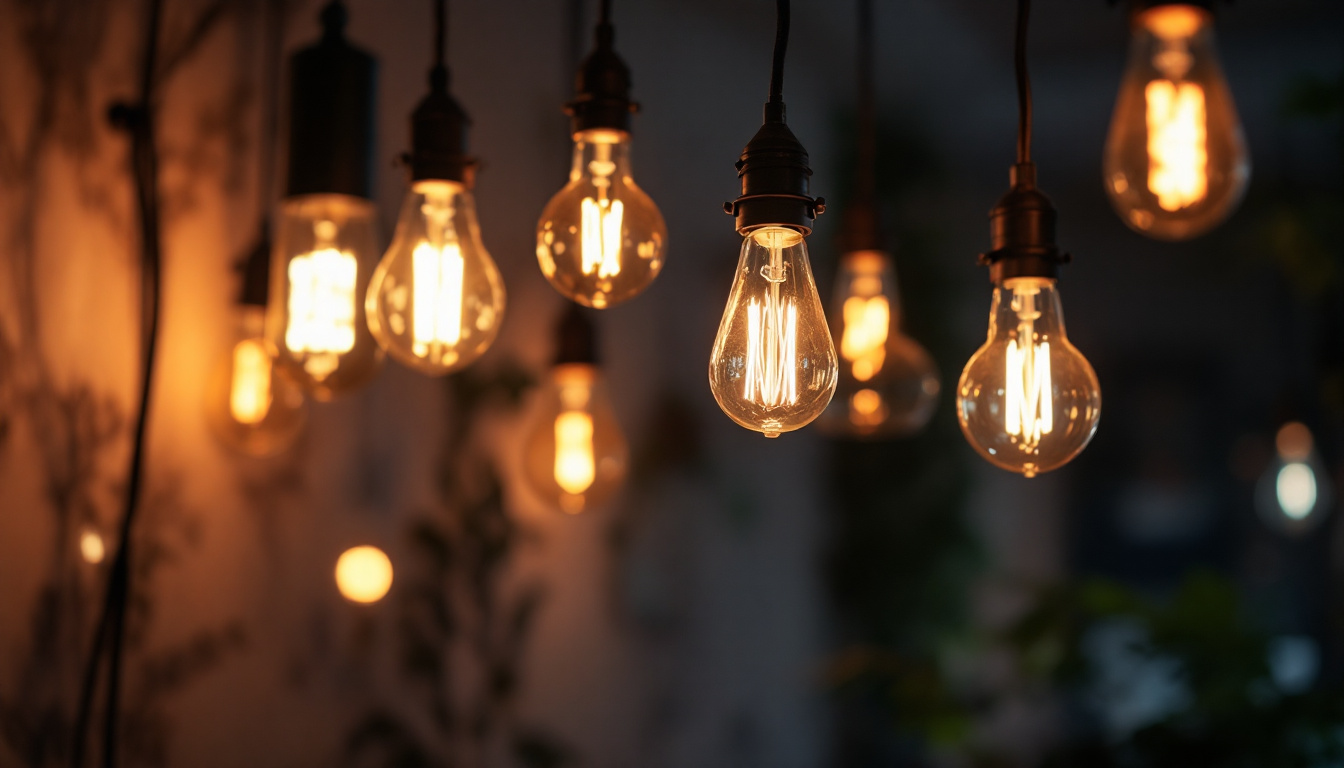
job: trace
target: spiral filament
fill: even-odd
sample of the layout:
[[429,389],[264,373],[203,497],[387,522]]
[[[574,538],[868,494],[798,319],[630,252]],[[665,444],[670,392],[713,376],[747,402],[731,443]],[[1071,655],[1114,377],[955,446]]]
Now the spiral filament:
[[1018,317],[1017,338],[1008,342],[1005,378],[1005,430],[1023,450],[1033,451],[1039,446],[1042,434],[1049,434],[1053,429],[1052,386],[1050,364],[1050,346],[1048,341],[1036,342],[1034,324],[1041,315],[1035,304],[1038,289],[1031,285],[1014,287],[1013,308]]
[[759,301],[753,297],[748,307],[748,334],[744,398],[767,408],[797,403],[797,307],[793,301],[781,298],[780,289],[787,276],[782,249],[798,242],[799,235],[782,229],[769,228],[754,235],[758,243],[770,250],[769,263],[762,266],[761,274],[769,284],[768,292]]
[[1199,202],[1206,197],[1208,181],[1207,121],[1205,91],[1199,84],[1183,81],[1194,60],[1189,48],[1189,38],[1198,32],[1201,24],[1200,16],[1189,8],[1173,6],[1152,11],[1144,22],[1160,41],[1160,49],[1153,55],[1153,64],[1165,79],[1151,80],[1144,89],[1149,161],[1148,186],[1163,210],[1176,211]]
[[272,403],[271,382],[271,359],[262,342],[257,339],[244,339],[236,345],[233,352],[232,379],[230,383],[229,410],[233,418],[241,424],[254,425],[265,419]]
[[294,353],[307,353],[302,367],[311,375],[321,381],[338,366],[337,355],[351,351],[355,343],[357,260],[353,253],[335,248],[337,225],[327,219],[314,222],[314,250],[291,260],[288,266],[290,289],[288,302],[289,320],[285,334],[285,345]]
[[592,184],[598,191],[598,198],[586,197],[582,200],[581,207],[582,244],[581,267],[585,275],[595,274],[600,278],[614,277],[621,273],[620,255],[624,205],[620,199],[609,199],[608,194],[612,185],[611,177],[617,166],[611,159],[611,143],[595,143],[595,159],[589,163],[588,168],[593,177]]
[[[874,296],[851,296],[845,300],[843,307],[843,327],[840,355],[850,364],[853,377],[859,381],[869,381],[881,371],[886,358],[886,346],[890,324],[890,307],[886,297],[879,294]],[[880,278],[867,278],[877,284],[873,290],[881,290]],[[856,292],[862,287],[855,285]]]
[[456,346],[462,337],[464,258],[452,223],[453,209],[450,202],[450,191],[445,187],[435,186],[427,189],[421,211],[426,221],[426,238],[415,246],[412,256],[413,281],[412,350],[417,357],[428,357],[433,350],[435,358],[444,356],[444,348]]

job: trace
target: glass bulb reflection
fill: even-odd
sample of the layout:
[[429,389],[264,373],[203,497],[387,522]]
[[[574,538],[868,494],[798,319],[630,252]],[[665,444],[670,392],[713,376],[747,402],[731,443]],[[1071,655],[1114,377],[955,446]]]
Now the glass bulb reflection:
[[832,317],[839,348],[839,378],[835,396],[823,417],[822,424],[830,433],[858,437],[900,436],[914,433],[925,427],[935,409],[940,388],[939,372],[923,346],[902,332],[896,282],[889,254],[879,251],[857,251],[842,256],[835,288]]
[[554,367],[543,386],[535,419],[526,441],[525,475],[532,490],[549,504],[567,513],[576,514],[604,503],[620,488],[627,470],[628,450],[599,369],[590,364],[570,363]]
[[1058,468],[1079,454],[1094,435],[1099,418],[1101,401],[1098,380],[1086,358],[1067,340],[1055,280],[1042,278],[1006,279],[993,295],[987,342],[969,359],[958,384],[957,413],[964,434],[973,447],[992,464],[1028,477]]
[[1312,433],[1304,423],[1295,421],[1284,424],[1277,433],[1275,440],[1276,456],[1266,469],[1256,487],[1256,507],[1267,524],[1284,533],[1292,535],[1302,534],[1316,527],[1331,503],[1333,492],[1327,472],[1316,451]]
[[374,274],[366,299],[370,328],[379,344],[397,361],[426,374],[437,375],[461,369],[478,359],[496,339],[507,301],[501,275],[481,240],[472,193],[462,184],[445,181],[418,181],[407,193],[392,244]]
[[737,423],[772,438],[810,423],[825,409],[835,391],[838,374],[837,357],[809,265],[805,240],[799,232],[781,227],[765,227],[745,236],[732,290],[715,341],[709,368],[710,387],[722,410]]
[[372,203],[357,197],[321,194],[289,198],[281,204],[272,271],[267,335],[275,352],[276,361],[290,378],[319,400],[328,400],[361,386],[377,372],[382,354],[367,330],[362,299],[377,256],[375,215]]
[[1110,128],[1104,156],[1105,187],[1120,217],[1134,230],[1163,240],[1183,240],[1202,234],[1225,220],[1242,198],[1249,176],[1249,162],[1240,123],[1214,48],[1210,12],[1195,6],[1175,4],[1155,6],[1136,15],[1131,49]]
[[233,449],[254,456],[266,456],[288,449],[301,433],[306,422],[306,404],[302,392],[289,378],[278,375],[273,366],[272,346],[264,336],[264,309],[256,306],[242,306],[240,314],[240,325],[237,340],[214,372],[208,386],[206,415],[211,428],[220,440]]
[[570,182],[551,199],[544,210],[537,227],[537,256],[542,272],[560,293],[582,305],[598,308],[611,307],[637,295],[650,285],[663,268],[667,237],[666,225],[658,208],[631,177],[628,133],[598,128],[576,134]]

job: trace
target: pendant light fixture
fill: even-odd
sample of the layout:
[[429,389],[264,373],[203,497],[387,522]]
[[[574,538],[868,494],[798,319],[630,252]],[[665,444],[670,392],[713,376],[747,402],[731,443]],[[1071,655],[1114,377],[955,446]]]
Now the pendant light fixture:
[[858,84],[856,188],[843,220],[842,251],[832,302],[832,326],[840,357],[839,376],[836,393],[819,424],[829,433],[860,438],[898,437],[917,433],[927,424],[935,409],[940,388],[939,372],[925,348],[902,331],[900,301],[891,255],[882,249],[876,190],[876,120],[873,75],[873,0],[858,0]]
[[627,444],[612,406],[605,381],[598,363],[595,332],[592,324],[577,305],[570,304],[557,327],[555,363],[542,386],[537,413],[525,445],[525,476],[531,489],[551,506],[570,514],[575,514],[602,504],[619,490],[626,475],[628,459]]
[[601,0],[601,14],[596,30],[596,47],[580,65],[575,80],[576,96],[564,109],[572,117],[573,157],[569,183],[550,200],[538,221],[536,254],[543,274],[562,295],[583,305],[601,309],[621,303],[644,291],[664,268],[668,231],[658,207],[633,180],[630,159],[631,114],[639,108],[630,98],[631,79],[628,67],[614,51],[614,28],[611,22],[611,0]]
[[1106,144],[1104,158],[1105,189],[1121,220],[1137,232],[1160,240],[1185,240],[1203,234],[1223,222],[1239,204],[1249,180],[1250,163],[1238,115],[1214,46],[1212,0],[1133,0],[1131,14],[1132,42]]
[[381,346],[397,361],[425,374],[440,375],[463,368],[478,359],[496,340],[507,301],[502,276],[483,244],[476,215],[473,191],[477,161],[467,154],[466,140],[470,119],[449,91],[449,71],[445,64],[446,0],[435,0],[434,62],[429,75],[430,91],[411,116],[411,151],[403,157],[411,178],[394,237],[376,272],[367,293],[367,311],[371,330]]
[[328,400],[363,385],[377,372],[382,354],[367,330],[362,299],[378,256],[376,214],[371,198],[376,62],[370,55],[352,46],[343,34],[348,16],[343,2],[332,0],[321,10],[322,39],[295,54],[291,61],[288,189],[278,213],[267,326],[281,368],[318,400]]
[[1017,162],[1010,173],[1011,189],[990,213],[993,249],[980,259],[989,269],[994,288],[987,340],[967,363],[958,384],[957,413],[966,440],[991,464],[1029,477],[1061,467],[1082,451],[1095,433],[1101,404],[1098,380],[1086,358],[1067,340],[1056,283],[1058,265],[1069,260],[1055,245],[1056,212],[1049,198],[1036,188],[1036,168],[1031,158],[1032,101],[1026,62],[1026,49],[1029,0],[1018,0],[1015,60],[1019,107]]
[[806,242],[816,216],[824,211],[824,200],[810,197],[808,153],[786,125],[782,88],[783,68],[790,22],[788,0],[777,0],[777,25],[768,102],[764,110],[764,124],[746,146],[736,165],[742,188],[741,196],[723,208],[736,218],[736,230],[744,238],[732,289],[717,333],[709,367],[710,387],[719,405],[734,422],[772,438],[807,425],[825,409],[835,391],[838,373],[836,354],[809,264]]

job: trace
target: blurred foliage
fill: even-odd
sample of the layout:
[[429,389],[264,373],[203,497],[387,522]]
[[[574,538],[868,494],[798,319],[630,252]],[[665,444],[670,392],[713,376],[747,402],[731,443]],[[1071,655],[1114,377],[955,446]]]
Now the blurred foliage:
[[395,632],[400,672],[412,696],[374,707],[354,727],[346,739],[346,764],[353,766],[391,766],[397,768],[483,768],[506,752],[527,768],[558,768],[577,764],[571,749],[554,737],[519,721],[513,708],[522,680],[522,656],[545,591],[539,583],[514,584],[506,579],[514,553],[530,536],[509,513],[501,478],[476,429],[491,412],[516,410],[532,381],[524,370],[508,361],[487,372],[474,368],[447,379],[447,395],[452,415],[442,445],[438,483],[440,507],[417,518],[408,529],[411,557],[397,592]]

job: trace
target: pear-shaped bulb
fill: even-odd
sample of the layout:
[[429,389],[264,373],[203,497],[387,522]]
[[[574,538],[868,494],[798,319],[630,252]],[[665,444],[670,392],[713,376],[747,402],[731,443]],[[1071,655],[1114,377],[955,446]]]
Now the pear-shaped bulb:
[[1095,434],[1100,414],[1101,400],[1098,380],[1090,364],[1067,339],[1055,280],[1044,278],[1008,279],[994,289],[987,342],[968,360],[958,385],[957,412],[963,433],[972,446],[993,465],[1030,477],[1058,468],[1079,454]]
[[366,302],[370,329],[380,345],[397,361],[425,374],[438,375],[461,369],[478,359],[496,339],[504,314],[506,299],[502,277],[481,240],[472,193],[463,183],[429,180],[415,182],[405,197],[394,239],[376,270],[368,290]]
[[584,363],[566,363],[554,367],[543,385],[525,449],[525,476],[532,491],[556,509],[575,514],[602,504],[619,490],[627,473],[628,455],[627,444],[612,407],[605,383],[598,367]]
[[734,422],[772,438],[800,428],[814,420],[826,407],[835,392],[838,374],[836,353],[809,264],[805,239],[801,233],[785,227],[765,227],[746,234],[730,296],[717,334],[709,367],[710,387],[719,405]]
[[276,373],[273,364],[274,347],[264,336],[264,308],[245,305],[241,308],[238,332],[226,358],[217,366],[208,384],[206,407],[207,420],[218,439],[234,450],[253,456],[267,456],[284,450],[294,443],[306,423],[306,405],[304,395],[291,380]]
[[629,158],[629,134],[612,129],[593,129],[576,133],[570,182],[549,201],[538,222],[536,251],[541,271],[560,293],[579,304],[600,309],[613,306],[629,299],[646,289],[663,269],[668,231],[658,207],[633,181]]
[[1214,47],[1211,14],[1195,5],[1169,4],[1150,8],[1135,15],[1131,46],[1105,148],[1104,159],[1105,188],[1115,209],[1126,224],[1138,232],[1161,240],[1185,240],[1199,235],[1222,223],[1240,203],[1249,178],[1250,164],[1239,118]]
[[277,364],[310,395],[323,402],[359,387],[373,377],[381,363],[382,352],[368,331],[362,299],[377,260],[377,230],[373,203],[362,198],[333,194],[317,194],[292,197],[281,203],[272,261],[267,328]]
[[831,434],[861,438],[909,436],[921,430],[933,415],[940,390],[939,373],[931,357],[919,343],[902,332],[898,289],[890,255],[879,250],[850,251],[841,258],[832,305],[832,326],[839,353],[839,377],[836,393],[820,423]]

